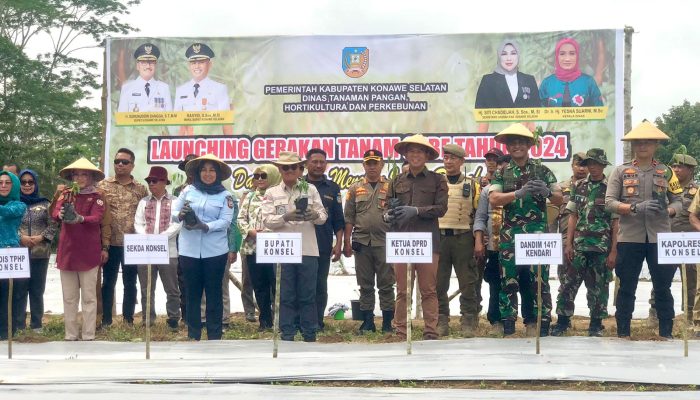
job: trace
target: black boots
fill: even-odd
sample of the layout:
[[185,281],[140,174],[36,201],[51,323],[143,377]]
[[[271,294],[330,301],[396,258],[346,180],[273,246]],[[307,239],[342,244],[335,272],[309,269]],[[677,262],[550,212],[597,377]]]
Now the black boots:
[[374,317],[373,310],[362,310],[363,322],[359,328],[359,334],[363,334],[366,332],[376,332],[376,327],[374,321]]
[[671,319],[660,319],[659,322],[659,336],[660,336],[667,339],[673,339],[672,333],[673,327],[673,320]]
[[617,326],[617,333],[618,337],[623,338],[629,338],[630,336],[630,325],[631,321],[627,319],[624,319],[616,318]]
[[507,319],[503,321],[503,331],[504,336],[514,335],[515,331],[515,320],[511,320]]
[[602,319],[598,318],[591,318],[589,325],[588,334],[589,336],[594,337],[602,337],[602,335],[604,328],[602,324]]
[[[551,335],[557,337],[562,336],[570,327],[570,316],[558,315],[557,323],[552,327],[551,331]],[[543,322],[543,328],[544,326],[544,320]]]
[[382,332],[385,333],[389,333],[393,332],[392,322],[394,317],[394,310],[391,310],[385,311],[383,309],[382,314],[383,319],[382,326]]

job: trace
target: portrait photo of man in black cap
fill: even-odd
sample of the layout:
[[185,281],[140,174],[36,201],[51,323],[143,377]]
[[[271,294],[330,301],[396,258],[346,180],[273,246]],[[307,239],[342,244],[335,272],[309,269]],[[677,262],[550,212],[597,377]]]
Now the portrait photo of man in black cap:
[[146,43],[139,46],[134,52],[134,58],[136,62],[136,69],[140,75],[135,80],[129,81],[122,86],[119,101],[118,112],[137,112],[172,111],[172,101],[168,84],[155,79],[155,73],[158,60],[160,56],[160,51],[158,47],[151,43]]
[[[182,85],[177,87],[174,104],[174,111],[220,111],[232,109],[228,91],[228,87],[224,84],[215,81],[208,77],[215,55],[214,51],[204,43],[194,43],[187,48],[185,52],[191,77],[189,81]],[[180,134],[190,135],[194,134],[192,125],[180,128]],[[223,125],[224,134],[230,133],[231,125]]]

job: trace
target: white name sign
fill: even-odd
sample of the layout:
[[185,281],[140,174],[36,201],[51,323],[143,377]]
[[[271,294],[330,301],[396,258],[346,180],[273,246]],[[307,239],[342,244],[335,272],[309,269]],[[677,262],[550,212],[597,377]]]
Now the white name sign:
[[433,250],[432,236],[432,232],[386,232],[386,263],[431,263]]
[[0,279],[21,278],[29,278],[30,276],[29,256],[27,248],[0,248]]
[[556,264],[558,265],[563,263],[562,237],[560,233],[537,233],[533,234],[515,234],[515,259],[516,265]]
[[667,232],[667,233],[657,233],[658,264],[679,264],[700,263],[700,232]]
[[124,234],[124,263],[131,265],[143,265],[148,264],[165,265],[169,264],[169,249],[168,236],[160,234]]
[[[287,232],[283,233],[267,232],[256,234],[256,261],[259,263],[275,263],[298,264],[302,262],[302,232]],[[315,236],[310,240],[316,240]]]

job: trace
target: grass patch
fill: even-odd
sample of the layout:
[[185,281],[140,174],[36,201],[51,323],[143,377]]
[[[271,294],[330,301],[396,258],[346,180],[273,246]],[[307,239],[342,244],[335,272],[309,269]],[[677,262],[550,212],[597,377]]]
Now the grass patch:
[[[360,335],[356,332],[361,322],[350,320],[334,320],[326,317],[324,330],[316,335],[319,343],[388,343],[402,341],[395,335],[382,333],[381,331]],[[39,343],[53,341],[62,341],[64,337],[63,315],[45,315],[41,334],[28,329],[17,332],[14,341],[25,343]],[[106,329],[97,329],[96,340],[120,342],[139,342],[145,340],[145,329],[137,313],[134,325],[125,324],[118,317],[112,326]],[[230,324],[224,329],[223,340],[252,340],[257,339],[272,340],[272,330],[258,332],[258,324],[245,321],[244,313],[233,313],[230,319]],[[188,341],[186,328],[182,322],[176,331],[172,331],[167,325],[165,317],[159,315],[151,329],[151,338],[152,342],[169,341]],[[658,331],[647,326],[645,320],[632,320],[632,340],[642,340],[653,341],[664,340],[657,335]],[[572,326],[564,336],[587,336],[589,318],[575,316],[572,320]],[[449,335],[443,339],[462,338],[458,316],[453,316],[450,321]],[[476,337],[495,337],[490,332],[490,325],[483,316],[476,331]],[[424,324],[422,320],[414,320],[412,327],[412,339],[416,341],[422,340]],[[615,318],[604,319],[605,330],[603,336],[616,337],[616,329]],[[682,338],[683,317],[677,316],[674,326],[674,338]],[[526,338],[524,325],[520,321],[516,326],[516,333],[510,337],[517,338]],[[377,326],[381,326],[381,318],[376,318]],[[206,338],[206,329],[203,329],[203,339]]]

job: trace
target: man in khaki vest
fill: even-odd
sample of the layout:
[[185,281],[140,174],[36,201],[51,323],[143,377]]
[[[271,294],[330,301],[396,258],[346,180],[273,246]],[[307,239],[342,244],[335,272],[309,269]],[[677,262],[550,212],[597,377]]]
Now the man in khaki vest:
[[437,293],[439,306],[438,327],[438,333],[442,336],[447,336],[449,332],[449,318],[450,314],[448,294],[453,266],[457,276],[461,293],[459,298],[460,302],[461,324],[462,334],[466,337],[473,337],[478,321],[478,297],[477,290],[479,277],[477,266],[473,257],[474,243],[474,238],[472,230],[473,216],[475,208],[474,203],[478,197],[478,183],[462,174],[461,169],[464,163],[465,149],[455,144],[443,145],[443,157],[445,170],[448,183],[448,205],[446,214],[439,219],[440,235],[439,261],[437,276]]

